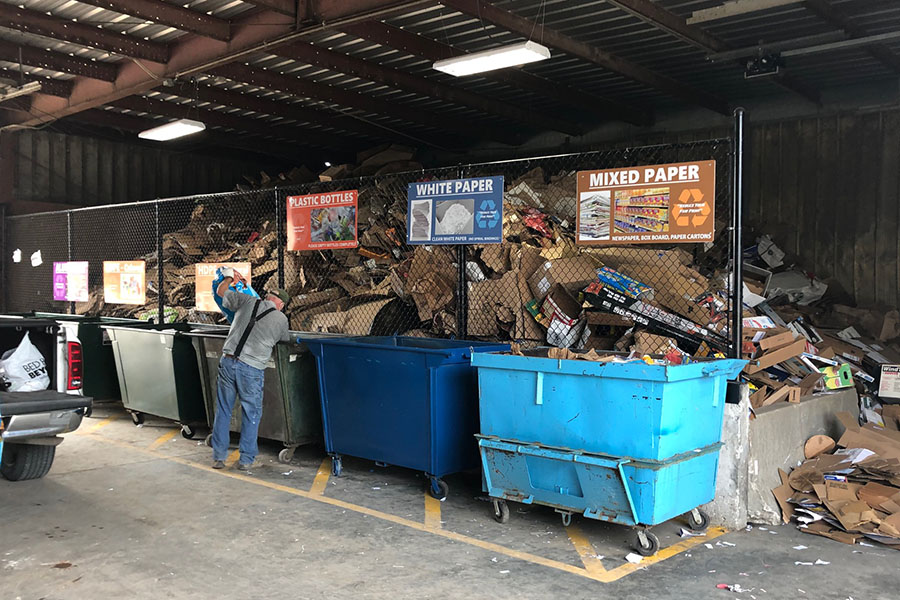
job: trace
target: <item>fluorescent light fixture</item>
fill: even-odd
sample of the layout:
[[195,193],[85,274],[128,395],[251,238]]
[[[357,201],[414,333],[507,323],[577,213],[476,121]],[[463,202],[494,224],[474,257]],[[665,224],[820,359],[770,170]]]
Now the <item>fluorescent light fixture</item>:
[[527,41],[515,44],[437,61],[433,65],[434,69],[459,77],[468,75],[526,64],[550,58],[550,51],[547,47],[532,41]]
[[10,100],[11,99],[36,93],[40,91],[42,86],[40,82],[30,82],[18,87],[5,87],[0,84],[0,101]]
[[138,134],[138,138],[159,141],[167,141],[196,133],[205,130],[205,124],[198,121],[187,119],[180,119],[175,121],[143,131]]

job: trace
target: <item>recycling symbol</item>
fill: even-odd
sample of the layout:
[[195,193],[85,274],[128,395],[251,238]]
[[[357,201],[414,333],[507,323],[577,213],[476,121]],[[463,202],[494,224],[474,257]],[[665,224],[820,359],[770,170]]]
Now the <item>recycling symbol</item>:
[[[679,196],[678,201],[680,204],[673,205],[671,211],[677,225],[681,227],[686,227],[692,225],[696,227],[700,226],[705,223],[712,212],[708,202],[704,202],[704,195],[700,189],[693,188],[683,190]],[[684,204],[690,205],[691,210],[689,211],[682,206]]]
[[495,201],[488,199],[481,202],[479,211],[476,220],[479,227],[483,229],[489,229],[494,227],[499,221],[499,211],[497,211]]

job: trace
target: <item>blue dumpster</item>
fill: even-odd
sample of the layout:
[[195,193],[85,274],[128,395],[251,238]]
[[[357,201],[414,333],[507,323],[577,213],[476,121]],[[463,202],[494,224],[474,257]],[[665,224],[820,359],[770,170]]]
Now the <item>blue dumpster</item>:
[[327,338],[301,335],[297,341],[306,345],[317,359],[324,434],[326,448],[333,461],[333,474],[340,475],[342,454],[422,471],[429,477],[431,494],[438,498],[446,497],[447,486],[440,478],[444,475],[478,467],[478,454],[474,436],[478,427],[477,391],[475,370],[469,362],[473,353],[509,350],[509,345],[467,341],[402,337],[371,337]]
[[714,499],[726,382],[737,375],[746,360],[706,360],[684,365],[650,365],[640,361],[621,363],[549,359],[539,350],[528,356],[493,354],[474,354],[471,361],[478,369],[480,400],[480,433],[478,439],[486,490],[493,500],[495,518],[502,523],[510,518],[506,500],[554,507],[568,526],[574,511],[593,519],[639,527],[632,542],[636,551],[649,556],[659,549],[659,539],[646,528],[685,513],[690,527],[701,532],[708,524],[708,518],[698,507]]
[[614,363],[551,359],[544,357],[478,353],[472,356],[472,364],[477,367],[480,404],[480,434],[504,439],[530,441],[589,452],[654,460],[660,460],[720,442],[727,380],[737,376],[747,361],[726,359],[693,362],[686,365],[649,365],[641,361]]

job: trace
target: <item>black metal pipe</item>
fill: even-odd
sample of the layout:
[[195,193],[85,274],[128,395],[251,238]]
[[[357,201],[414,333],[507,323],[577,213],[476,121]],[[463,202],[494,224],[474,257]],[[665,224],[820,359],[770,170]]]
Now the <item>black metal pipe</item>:
[[163,249],[163,242],[162,229],[160,225],[159,199],[155,203],[156,244],[157,270],[158,312],[156,322],[161,324],[165,322],[164,310],[165,308],[164,276]]
[[468,290],[466,272],[467,250],[466,245],[457,245],[457,252],[458,271],[457,304],[457,339],[467,339],[468,299]]
[[[66,211],[67,221],[67,260],[71,262],[72,260],[72,215],[71,211]],[[76,311],[75,301],[69,303],[69,313],[75,315]]]
[[742,352],[743,287],[742,273],[743,269],[742,224],[743,176],[744,108],[737,108],[734,112],[734,175],[733,180],[732,231],[732,246],[733,254],[732,258],[733,274],[732,324],[731,329],[733,358],[741,358]]
[[286,237],[285,238],[286,205],[280,202],[279,197],[278,188],[273,189],[276,220],[277,242],[276,246],[277,250],[277,279],[279,288],[285,289],[285,268],[284,253]]

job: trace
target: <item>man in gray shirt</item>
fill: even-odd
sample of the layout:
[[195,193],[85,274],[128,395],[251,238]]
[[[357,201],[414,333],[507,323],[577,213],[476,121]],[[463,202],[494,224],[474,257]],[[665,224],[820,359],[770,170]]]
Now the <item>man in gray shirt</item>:
[[260,419],[262,414],[264,371],[273,349],[279,341],[290,339],[288,318],[281,312],[290,298],[286,291],[279,289],[268,292],[265,301],[230,289],[236,273],[230,268],[221,268],[224,278],[215,291],[223,300],[222,305],[235,313],[223,350],[219,365],[217,387],[217,403],[212,434],[213,468],[222,470],[227,454],[230,437],[230,421],[236,398],[240,398],[242,413],[238,470],[246,471],[256,465],[254,461],[258,453],[257,438]]

